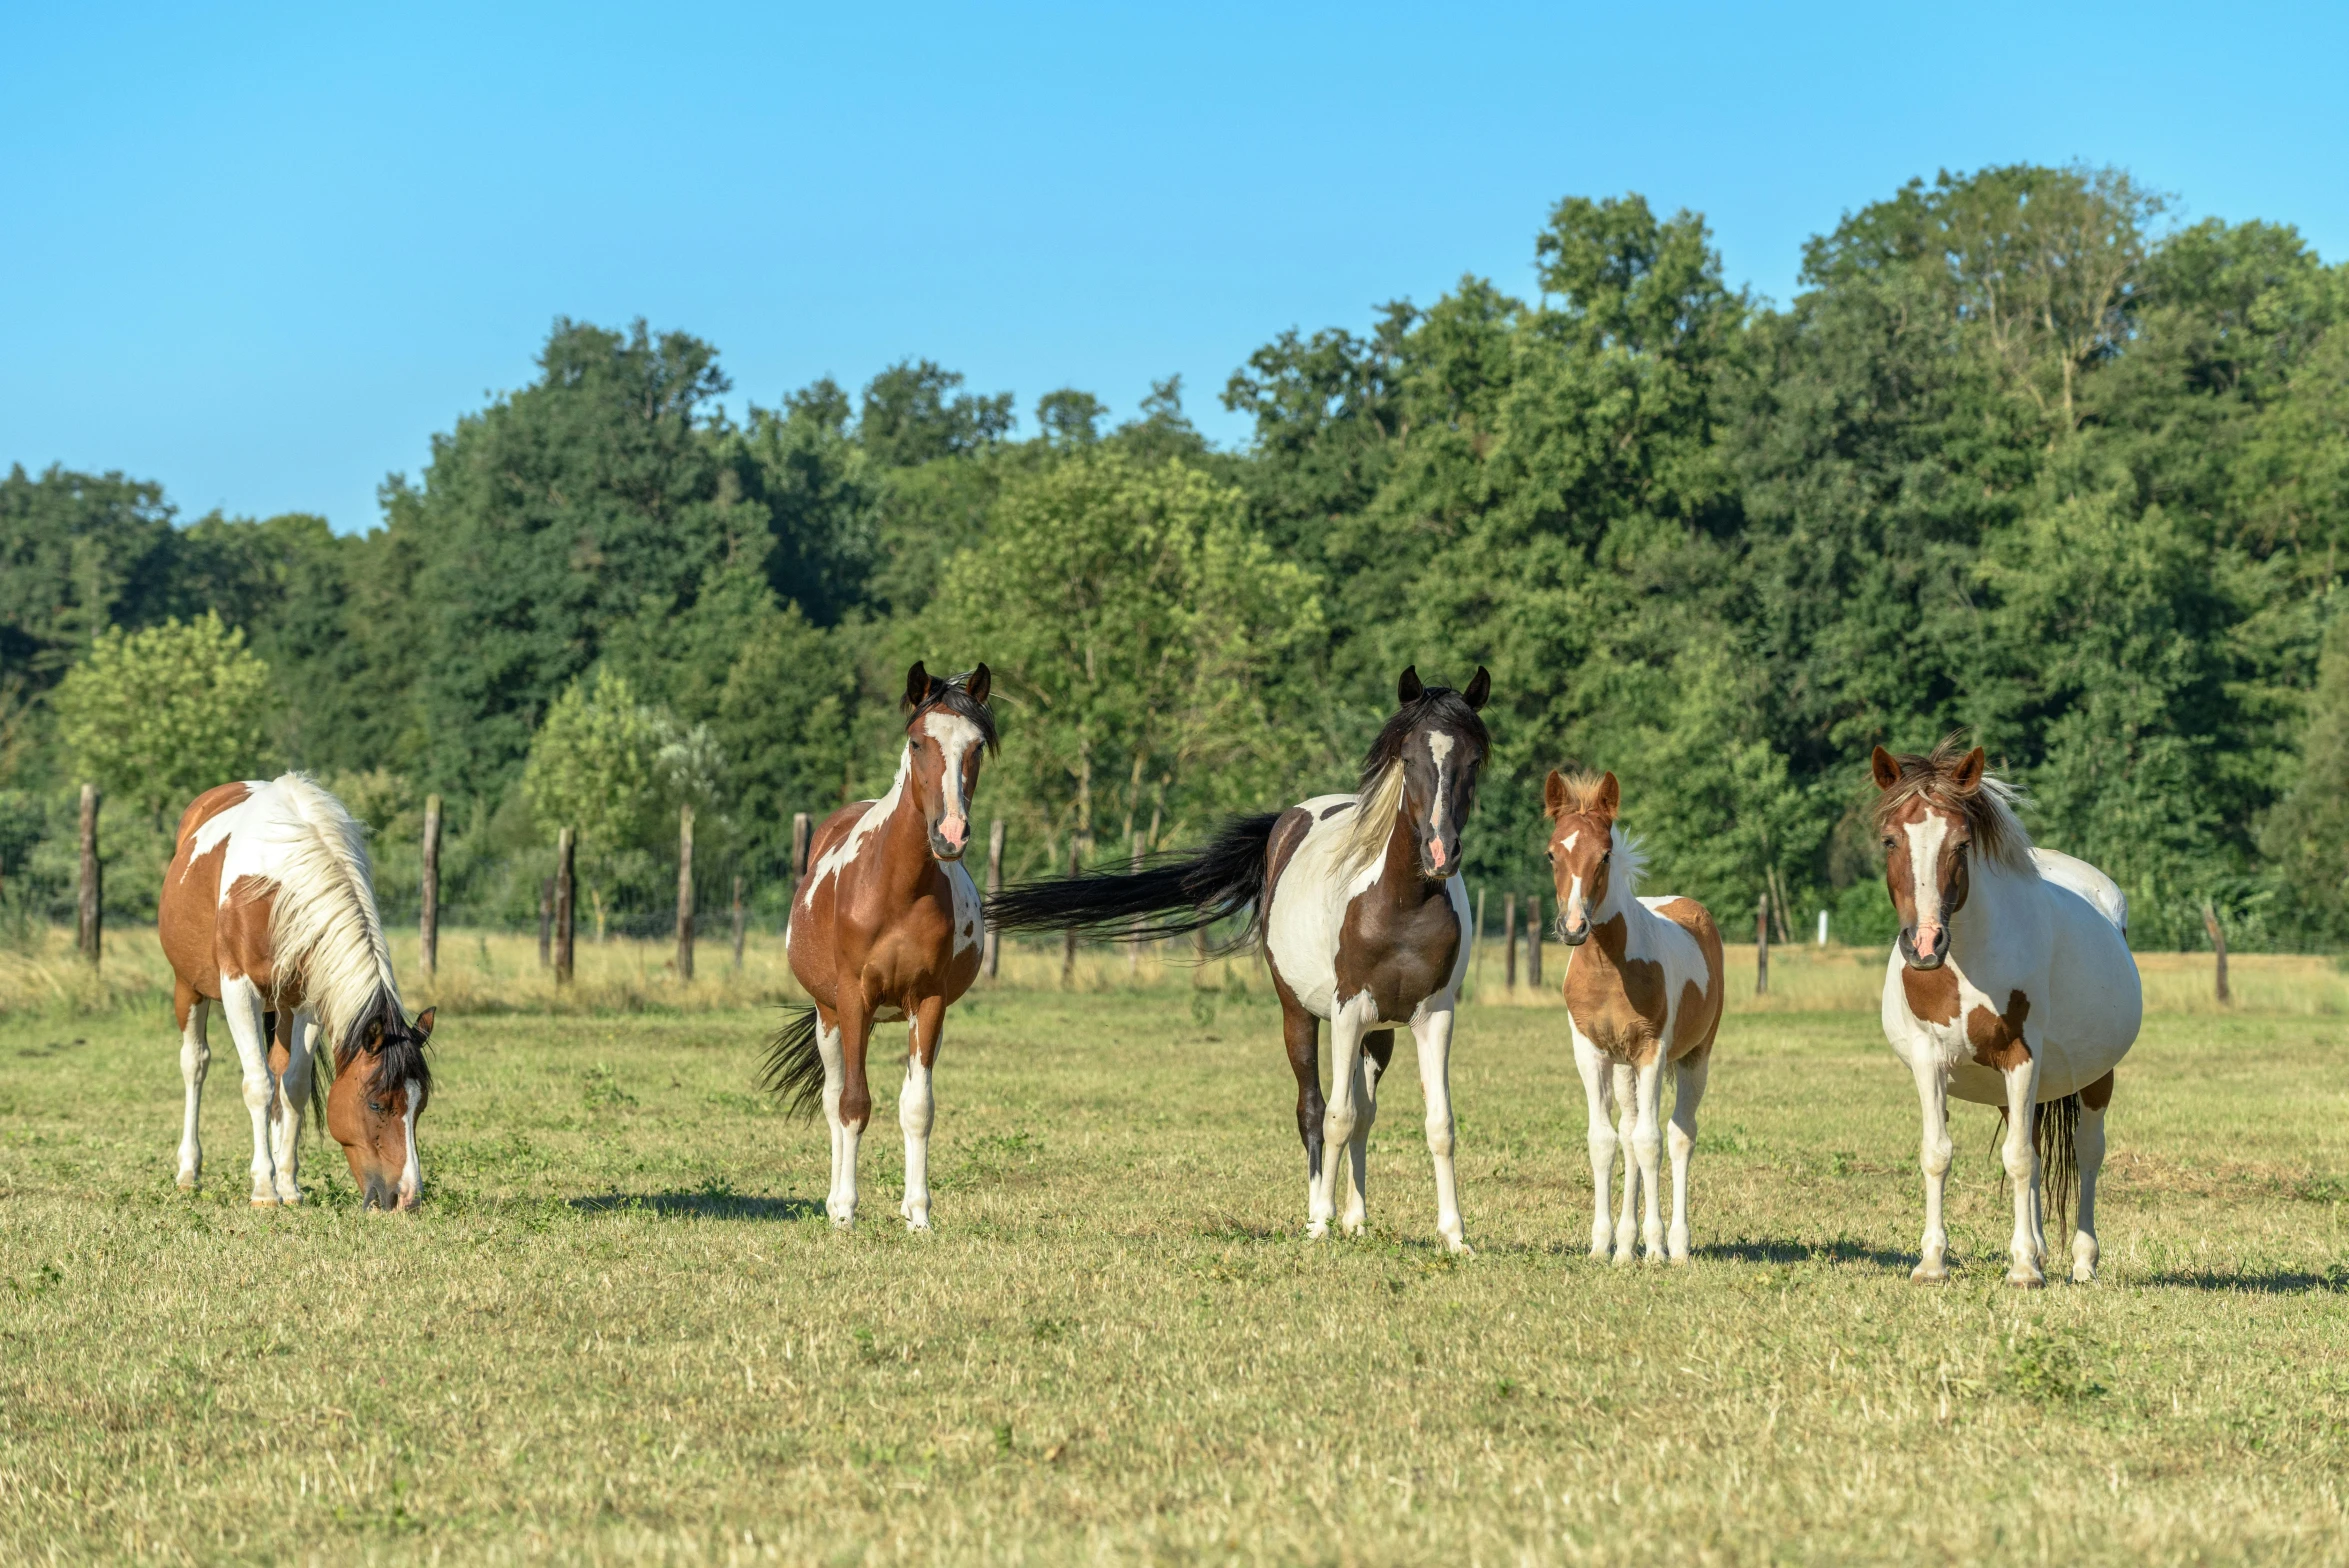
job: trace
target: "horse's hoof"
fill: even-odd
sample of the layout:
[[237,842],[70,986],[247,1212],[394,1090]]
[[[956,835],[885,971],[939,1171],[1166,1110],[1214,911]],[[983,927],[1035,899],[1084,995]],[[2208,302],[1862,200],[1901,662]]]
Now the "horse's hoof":
[[190,1173],[181,1173],[177,1178],[177,1186],[179,1190],[192,1193],[198,1189],[199,1182],[197,1175]]
[[1445,1236],[1444,1240],[1448,1253],[1456,1257],[1473,1257],[1475,1252],[1472,1246],[1465,1240],[1464,1236]]
[[1684,1245],[1668,1252],[1668,1262],[1675,1266],[1685,1266],[1691,1262],[1691,1254],[1688,1248]]
[[1611,1256],[1611,1245],[1604,1241],[1598,1241],[1593,1243],[1586,1255],[1593,1259],[1604,1260]]
[[258,1209],[280,1207],[279,1200],[273,1195],[267,1196],[255,1196],[250,1201],[251,1207]]
[[905,1219],[908,1232],[927,1235],[932,1233],[932,1227],[927,1215],[907,1215]]
[[1309,1223],[1305,1238],[1311,1241],[1320,1241],[1328,1238],[1328,1222],[1317,1220]]
[[1614,1252],[1613,1261],[1616,1267],[1626,1267],[1636,1263],[1636,1253],[1633,1249],[1627,1247]]
[[1948,1269],[1944,1263],[1921,1263],[1912,1272],[1911,1278],[1914,1283],[1939,1285],[1947,1283],[1951,1277]]
[[2006,1284],[2015,1289],[2039,1289],[2044,1287],[2046,1282],[2043,1274],[2036,1270],[2026,1271],[2012,1268],[2006,1276]]

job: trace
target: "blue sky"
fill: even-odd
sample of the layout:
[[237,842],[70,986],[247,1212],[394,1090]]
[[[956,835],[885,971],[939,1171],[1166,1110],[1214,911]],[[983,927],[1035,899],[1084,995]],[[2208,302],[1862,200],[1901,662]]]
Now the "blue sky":
[[1193,416],[1221,441],[1246,437],[1214,396],[1249,351],[1287,326],[1364,325],[1377,301],[1436,298],[1466,271],[1527,291],[1533,234],[1558,196],[1632,191],[1707,214],[1732,280],[1787,298],[1803,238],[1915,175],[2017,160],[2115,162],[2176,197],[2183,216],[2293,222],[2330,260],[2349,255],[2349,7],[2019,6],[1159,6],[1155,7],[31,6],[0,8],[0,459],[159,478],[184,514],[322,511],[339,530],[374,526],[384,474],[422,471],[432,437],[493,393],[520,386],[554,316],[687,329],[719,345],[739,409],[830,373],[852,388],[898,357],[926,355],[1019,402],[1074,384],[1129,413],[1154,378],[1180,372]]

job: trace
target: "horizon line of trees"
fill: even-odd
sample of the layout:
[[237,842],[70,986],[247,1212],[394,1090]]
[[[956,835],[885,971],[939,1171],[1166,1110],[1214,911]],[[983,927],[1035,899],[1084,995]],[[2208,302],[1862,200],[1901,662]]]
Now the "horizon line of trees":
[[[702,843],[776,871],[792,818],[877,791],[894,767],[903,668],[994,666],[1006,744],[982,782],[981,812],[1013,821],[1014,875],[1195,840],[1218,817],[1346,785],[1406,663],[1453,682],[1488,664],[1496,746],[1467,848],[1471,878],[1540,889],[1540,779],[1568,761],[1613,768],[1665,886],[1731,913],[1767,891],[1789,935],[1822,908],[1855,940],[1890,930],[1866,812],[1868,748],[1920,749],[1964,726],[2030,795],[2033,832],[2108,869],[2128,891],[2141,944],[2199,946],[2206,902],[2242,947],[2334,947],[2349,938],[2349,623],[2337,612],[2349,526],[2349,276],[2278,223],[2166,225],[2164,202],[2118,170],[2013,166],[1913,181],[1807,242],[1799,296],[1774,309],[1727,285],[1702,217],[1627,197],[1560,201],[1535,239],[1532,298],[1470,276],[1433,304],[1390,303],[1359,326],[1283,332],[1232,374],[1221,399],[1254,423],[1245,450],[1216,449],[1187,420],[1176,380],[1115,429],[1092,393],[1049,391],[1020,439],[1011,394],[978,394],[928,360],[891,366],[853,396],[827,378],[731,420],[716,349],[687,333],[556,321],[532,381],[436,435],[425,472],[385,482],[381,527],[337,537],[315,516],[177,521],[155,482],[16,467],[0,483],[0,878],[40,887],[70,780],[97,775],[137,836],[195,768],[327,775],[379,832],[393,881],[426,791],[447,796],[457,874],[542,852],[556,820],[581,821],[610,897],[651,886],[680,801],[696,802]],[[193,685],[213,751],[151,715],[158,669]]]

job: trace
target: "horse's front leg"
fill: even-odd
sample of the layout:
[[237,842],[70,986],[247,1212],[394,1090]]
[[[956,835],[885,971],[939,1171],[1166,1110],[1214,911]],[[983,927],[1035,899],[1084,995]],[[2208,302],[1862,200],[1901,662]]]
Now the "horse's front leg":
[[1614,1261],[1624,1265],[1634,1261],[1637,1230],[1636,1222],[1641,1184],[1639,1163],[1632,1145],[1638,1126],[1637,1071],[1626,1062],[1610,1061],[1613,1097],[1618,1111],[1618,1142],[1623,1152],[1623,1188],[1614,1235]]
[[2010,1267],[2006,1283],[2023,1288],[2043,1287],[2046,1251],[2040,1213],[2040,1175],[2034,1141],[2038,1055],[2035,1041],[2022,1064],[2003,1070],[2007,1105],[2007,1134],[2002,1148],[2003,1162],[2014,1190],[2015,1228],[2010,1244]]
[[1308,1234],[1310,1239],[1326,1238],[1329,1220],[1337,1214],[1336,1187],[1338,1169],[1361,1114],[1359,1061],[1372,1001],[1366,994],[1337,1005],[1331,1019],[1331,1076],[1330,1093],[1323,1121],[1324,1157],[1315,1181]]
[[1434,1173],[1438,1209],[1437,1226],[1449,1252],[1467,1256],[1473,1250],[1466,1241],[1458,1200],[1455,1163],[1455,1121],[1451,1106],[1448,1076],[1449,1049],[1455,1013],[1450,1005],[1424,1012],[1413,1026],[1425,1103],[1425,1133]]
[[180,1059],[185,1093],[182,1137],[178,1148],[177,1183],[181,1189],[194,1191],[200,1181],[202,1154],[200,1135],[200,1104],[210,1056],[207,1033],[209,1002],[183,980],[175,986],[175,1004],[182,1035]]
[[1614,1097],[1612,1091],[1612,1063],[1576,1029],[1572,1037],[1576,1065],[1585,1086],[1588,1111],[1587,1143],[1594,1186],[1594,1207],[1589,1256],[1603,1258],[1610,1254],[1613,1229],[1609,1195],[1618,1142],[1614,1119]]
[[1340,1227],[1347,1235],[1360,1235],[1367,1225],[1367,1143],[1375,1118],[1378,1086],[1391,1059],[1395,1039],[1392,1029],[1365,1032],[1362,1053],[1357,1059],[1356,1095],[1358,1111],[1354,1132],[1347,1145],[1347,1158],[1344,1174],[1348,1185],[1339,1218]]
[[222,981],[221,1012],[237,1048],[242,1072],[242,1094],[250,1115],[253,1149],[250,1167],[252,1204],[256,1206],[275,1206],[279,1201],[275,1183],[274,1161],[270,1142],[269,1113],[276,1089],[269,1065],[264,1002],[257,986],[248,978],[241,976]]
[[1636,1069],[1636,1105],[1638,1121],[1631,1139],[1631,1152],[1639,1164],[1642,1205],[1641,1232],[1645,1257],[1652,1261],[1666,1256],[1665,1237],[1660,1205],[1662,1148],[1661,1090],[1664,1064],[1660,1042],[1648,1061]]
[[899,1102],[899,1119],[905,1142],[905,1193],[899,1209],[910,1231],[930,1231],[930,1193],[928,1179],[928,1146],[934,1119],[932,1075],[947,1005],[943,994],[925,998],[909,1015],[909,1050],[904,1083]]
[[314,1027],[307,1011],[287,1008],[279,1013],[279,1040],[285,1058],[277,1080],[277,1093],[270,1112],[275,1194],[282,1205],[299,1205],[303,1199],[298,1184],[298,1156],[302,1121],[308,1106],[314,1062]]
[[1947,1126],[1947,1073],[1941,1063],[1922,1051],[1911,1064],[1921,1112],[1920,1164],[1924,1182],[1925,1216],[1920,1262],[1912,1272],[1912,1280],[1921,1283],[1944,1283],[1949,1277],[1947,1262],[1948,1240],[1944,1222],[1945,1185],[1954,1154]]

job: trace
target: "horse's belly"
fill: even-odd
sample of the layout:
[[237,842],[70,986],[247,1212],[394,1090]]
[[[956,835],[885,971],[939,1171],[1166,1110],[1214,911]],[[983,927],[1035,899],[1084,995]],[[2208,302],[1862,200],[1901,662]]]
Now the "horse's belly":
[[1289,888],[1286,877],[1275,890],[1266,919],[1266,947],[1277,973],[1301,1006],[1318,1017],[1331,1017],[1336,1003],[1336,919],[1313,890]]

